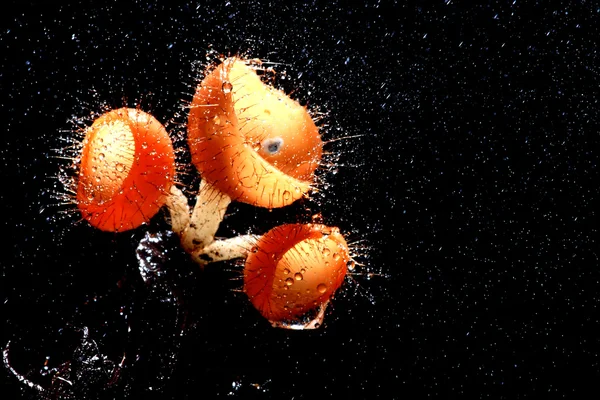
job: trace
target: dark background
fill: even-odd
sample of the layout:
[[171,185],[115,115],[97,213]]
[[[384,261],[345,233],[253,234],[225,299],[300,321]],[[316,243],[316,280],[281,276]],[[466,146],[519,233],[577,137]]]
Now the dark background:
[[[11,1],[0,17],[0,73],[2,249],[2,346],[10,340],[10,364],[29,379],[49,389],[51,398],[222,398],[304,399],[321,398],[580,398],[599,378],[600,337],[597,220],[600,9],[596,2],[490,1],[479,5],[453,0],[430,2],[371,2],[351,7],[335,1],[316,1],[300,5],[271,1],[139,2]],[[195,64],[205,65],[211,48],[226,55],[239,53],[281,63],[278,83],[311,109],[324,112],[323,133],[325,140],[361,135],[327,144],[340,166],[323,174],[324,185],[315,200],[270,213],[234,204],[222,227],[222,235],[256,233],[321,212],[326,223],[339,226],[356,246],[362,264],[335,298],[321,330],[301,332],[274,329],[253,310],[239,289],[241,267],[235,264],[213,265],[202,273],[167,236],[159,267],[166,276],[148,285],[141,280],[134,251],[146,232],[167,232],[162,213],[140,230],[118,234],[101,233],[80,222],[72,206],[61,206],[55,195],[65,191],[56,177],[68,161],[55,158],[80,121],[85,122],[104,107],[139,106],[162,120],[177,139],[198,74]],[[107,387],[104,373],[77,367],[84,325],[101,354],[117,363],[127,355],[118,381]],[[36,398],[36,391],[22,385],[5,368],[0,375],[2,398]],[[42,368],[65,368],[70,359],[72,388]],[[192,170],[183,167],[190,194],[197,182]]]

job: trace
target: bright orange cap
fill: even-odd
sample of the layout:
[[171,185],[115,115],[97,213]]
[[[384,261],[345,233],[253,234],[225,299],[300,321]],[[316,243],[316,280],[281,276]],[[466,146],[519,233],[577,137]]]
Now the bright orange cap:
[[92,226],[105,231],[122,231],[135,228],[152,218],[164,204],[175,175],[174,151],[167,131],[152,115],[136,109],[120,108],[106,113],[96,119],[86,133],[79,168],[77,192],[77,204],[83,216]]
[[244,290],[252,303],[266,319],[272,322],[287,320],[297,320],[309,311],[317,308],[330,299],[343,282],[350,258],[347,243],[337,228],[328,227],[320,224],[289,224],[277,227],[263,235],[249,253],[244,267]]
[[254,70],[239,58],[228,58],[205,77],[197,89],[192,102],[188,120],[188,141],[192,156],[192,161],[204,179],[235,200],[267,208],[283,207],[306,195],[309,190],[322,155],[322,143],[317,127],[305,108],[280,91],[263,83]]

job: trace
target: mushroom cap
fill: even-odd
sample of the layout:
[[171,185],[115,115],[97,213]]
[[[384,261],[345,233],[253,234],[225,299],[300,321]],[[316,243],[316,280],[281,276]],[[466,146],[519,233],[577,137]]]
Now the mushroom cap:
[[120,108],[108,112],[98,117],[86,131],[79,166],[76,201],[84,219],[96,228],[106,231],[122,231],[136,228],[153,217],[164,204],[175,176],[175,158],[171,140],[163,125],[148,113],[133,108]]
[[244,291],[256,309],[267,319],[272,322],[298,319],[310,310],[315,309],[329,300],[341,285],[347,272],[347,265],[350,259],[347,243],[337,228],[318,224],[288,224],[274,228],[261,237],[249,253],[244,267]]
[[275,208],[286,206],[307,195],[322,155],[322,141],[317,127],[305,108],[282,92],[264,83],[254,69],[238,58],[228,58],[206,75],[198,87],[192,101],[188,118],[188,142],[192,156],[192,161],[204,179],[234,200],[262,207]]

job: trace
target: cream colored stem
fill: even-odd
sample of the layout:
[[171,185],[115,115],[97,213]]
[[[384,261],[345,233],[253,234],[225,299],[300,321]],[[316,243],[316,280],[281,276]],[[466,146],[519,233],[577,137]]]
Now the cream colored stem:
[[166,205],[169,211],[171,218],[171,223],[172,231],[180,237],[188,226],[190,222],[190,211],[187,199],[180,189],[173,185],[171,185],[170,194],[167,198]]
[[186,252],[193,254],[203,249],[214,242],[214,236],[219,226],[222,221],[227,208],[231,201],[230,197],[224,194],[203,180],[200,185],[199,193],[187,228],[181,236],[181,243]]
[[215,241],[215,234],[231,201],[230,197],[217,190],[202,180],[194,208],[190,216],[190,210],[187,199],[183,193],[176,186],[172,185],[166,205],[170,213],[172,229],[180,238],[184,250],[190,254],[193,260],[202,266],[214,262],[246,257],[248,252],[257,241],[258,236],[252,235],[244,235],[232,238]]
[[259,237],[256,235],[243,235],[236,237],[214,241],[209,245],[192,254],[192,258],[199,264],[204,265],[213,262],[229,260],[237,258],[245,258],[249,252],[256,243]]

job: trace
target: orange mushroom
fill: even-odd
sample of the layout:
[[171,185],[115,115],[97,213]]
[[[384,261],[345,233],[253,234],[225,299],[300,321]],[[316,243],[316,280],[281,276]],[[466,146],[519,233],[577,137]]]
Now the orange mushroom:
[[[288,224],[274,228],[258,239],[254,247],[249,251],[244,268],[244,291],[256,309],[275,326],[284,327],[298,327],[296,322],[304,320],[304,316],[312,310],[320,310],[318,317],[322,320],[324,308],[335,292],[341,285],[347,272],[347,265],[350,260],[348,245],[338,229],[319,224]],[[319,326],[301,322],[303,328]]]
[[262,207],[275,208],[286,206],[306,195],[310,188],[322,155],[322,143],[317,127],[305,108],[282,92],[264,83],[253,68],[240,58],[228,58],[206,75],[198,87],[191,104],[187,125],[189,145],[193,162],[204,180],[234,200]]
[[97,118],[87,130],[84,138],[79,165],[76,199],[77,205],[83,216],[92,226],[105,231],[122,231],[135,228],[152,218],[165,203],[175,176],[175,164],[172,143],[166,130],[153,116],[138,109],[120,108],[108,112]]

